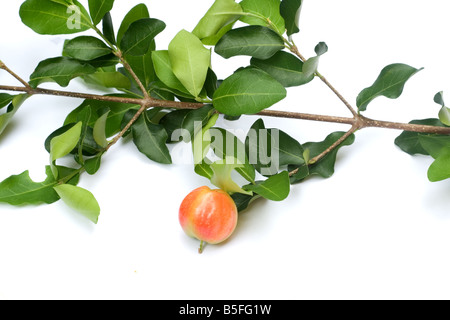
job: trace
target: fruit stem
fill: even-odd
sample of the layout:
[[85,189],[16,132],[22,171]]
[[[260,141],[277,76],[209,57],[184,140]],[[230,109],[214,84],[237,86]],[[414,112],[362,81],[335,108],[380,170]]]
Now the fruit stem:
[[201,240],[199,250],[198,248],[198,253],[201,254],[203,252],[204,248],[204,242],[205,241]]

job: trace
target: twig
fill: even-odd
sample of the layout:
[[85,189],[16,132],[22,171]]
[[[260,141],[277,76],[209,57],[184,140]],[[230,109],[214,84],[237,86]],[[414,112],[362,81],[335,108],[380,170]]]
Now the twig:
[[31,87],[28,82],[27,82],[24,80],[14,72],[10,69],[1,61],[0,62],[0,69],[2,69],[6,71],[15,78],[21,83],[28,89],[31,89]]
[[[316,74],[321,80],[344,104],[347,108],[352,114],[355,118],[358,117],[358,113],[356,111],[352,106],[342,95],[324,76],[317,71],[316,70]],[[304,62],[307,60],[299,51],[297,45],[293,45],[288,48]]]

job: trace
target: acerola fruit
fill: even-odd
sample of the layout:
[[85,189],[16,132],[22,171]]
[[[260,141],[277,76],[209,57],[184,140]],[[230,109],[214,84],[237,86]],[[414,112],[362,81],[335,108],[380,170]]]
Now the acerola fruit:
[[203,243],[217,244],[224,241],[232,234],[236,227],[238,218],[238,213],[235,203],[228,193],[219,189],[211,190],[207,185],[196,189],[189,193],[182,202],[179,211],[179,219],[181,226],[186,234],[201,241],[199,252],[201,253],[203,249]]

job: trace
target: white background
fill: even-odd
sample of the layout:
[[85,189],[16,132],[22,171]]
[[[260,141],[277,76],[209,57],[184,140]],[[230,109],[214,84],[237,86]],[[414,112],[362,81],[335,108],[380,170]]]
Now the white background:
[[[202,255],[197,254],[198,241],[187,237],[178,225],[178,207],[185,195],[208,181],[196,175],[190,165],[158,165],[147,160],[128,139],[120,142],[106,155],[100,172],[95,176],[83,175],[80,184],[94,193],[102,208],[99,224],[94,225],[59,202],[52,205],[16,207],[0,204],[0,299],[450,299],[450,182],[429,183],[425,174],[432,159],[410,156],[400,151],[393,142],[399,131],[366,128],[358,133],[355,145],[343,149],[338,158],[335,175],[327,180],[313,178],[302,184],[294,186],[288,199],[280,203],[259,200],[239,218],[239,225],[230,240],[220,245],[208,245]],[[312,56],[315,44],[325,40],[330,50],[321,60],[320,70],[353,105],[360,90],[372,84],[384,66],[399,62],[426,68],[409,81],[402,96],[399,100],[377,99],[369,107],[366,116],[378,119],[407,122],[411,120],[437,116],[440,107],[433,102],[433,95],[439,91],[450,92],[450,39],[448,26],[449,2],[444,0],[418,1],[305,0],[301,22],[301,32],[295,40],[304,56]],[[36,96],[26,102],[0,140],[0,180],[29,169],[32,178],[41,182],[48,159],[43,143],[48,134],[61,125],[67,113],[80,104],[81,100],[54,97]],[[0,12],[0,60],[27,79],[40,60],[60,55],[65,37],[37,35],[21,23],[18,11],[22,1],[2,1]],[[213,1],[149,0],[147,4],[152,17],[165,21],[168,27],[157,39],[158,49],[164,49],[180,29],[192,30]],[[288,98],[273,107],[282,110],[350,116],[349,112],[318,79],[307,86],[290,89]],[[322,140],[334,130],[347,130],[346,126],[303,121],[266,118],[266,127],[279,127],[302,142]],[[235,69],[248,63],[248,58],[222,59],[214,56],[213,67],[222,79]],[[112,14],[117,29],[127,11],[140,1],[117,0]],[[218,121],[223,127],[247,130],[257,118],[249,115],[236,122]],[[74,81],[66,90],[89,91],[81,82]],[[16,81],[1,71],[0,84],[16,85]]]

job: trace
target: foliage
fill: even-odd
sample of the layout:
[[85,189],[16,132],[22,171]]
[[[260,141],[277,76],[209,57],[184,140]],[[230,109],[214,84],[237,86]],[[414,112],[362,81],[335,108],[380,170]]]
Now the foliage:
[[[0,135],[29,95],[45,93],[40,86],[51,81],[64,88],[77,77],[98,89],[105,91],[105,95],[86,95],[83,103],[69,114],[63,123],[44,142],[51,161],[45,169],[47,178],[42,182],[31,181],[28,171],[9,177],[0,183],[0,202],[16,205],[52,203],[60,199],[95,223],[99,220],[100,207],[92,193],[78,186],[80,175],[86,172],[93,176],[101,167],[102,157],[121,138],[129,135],[139,151],[152,161],[167,165],[172,163],[169,145],[176,143],[192,143],[194,164],[193,171],[210,183],[230,193],[241,213],[254,201],[259,198],[280,202],[287,198],[293,185],[302,182],[314,175],[329,179],[334,173],[340,147],[353,145],[356,131],[370,125],[368,119],[362,116],[372,101],[381,96],[393,99],[399,98],[408,80],[421,70],[401,63],[386,66],[372,85],[361,91],[356,100],[357,111],[330,85],[318,70],[320,59],[329,49],[323,41],[315,47],[316,56],[308,58],[302,56],[292,38],[298,31],[302,0],[244,0],[238,3],[233,0],[216,0],[192,31],[180,30],[165,48],[157,48],[157,39],[166,27],[164,21],[150,17],[147,5],[140,4],[130,9],[115,32],[110,13],[114,6],[114,0],[89,0],[85,5],[75,0],[25,0],[19,13],[23,23],[37,33],[48,35],[73,34],[91,30],[98,36],[86,35],[76,36],[66,40],[59,57],[48,58],[38,64],[20,95],[0,93]],[[348,132],[330,132],[322,142],[300,142],[278,128],[266,128],[262,118],[257,118],[243,139],[215,125],[220,114],[231,121],[246,115],[260,116],[272,114],[264,111],[286,98],[288,88],[306,85],[318,77],[329,86],[352,112],[354,116],[347,122],[353,126]],[[450,113],[444,102],[443,92],[439,92],[433,99],[441,108],[437,118],[418,120],[405,124],[392,126],[405,131],[394,141],[400,149],[412,155],[419,154],[432,157],[434,161],[428,171],[429,181],[438,181],[450,178]],[[229,60],[241,55],[249,57],[250,64],[233,71],[224,79],[218,79],[211,61],[212,53]],[[77,164],[70,168],[59,166],[57,161],[71,156]],[[49,94],[77,96],[67,92],[45,91]],[[0,61],[0,67],[12,75],[17,76]],[[235,173],[246,181],[238,184]],[[294,116],[281,113],[276,116]],[[306,116],[294,114],[298,119]],[[318,115],[315,120],[324,119]]]

